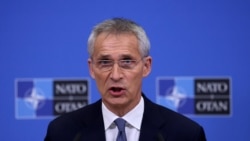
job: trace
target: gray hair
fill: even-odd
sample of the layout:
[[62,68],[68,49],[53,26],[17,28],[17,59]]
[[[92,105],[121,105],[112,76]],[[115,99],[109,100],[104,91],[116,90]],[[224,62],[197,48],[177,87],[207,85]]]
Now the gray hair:
[[98,36],[99,35],[104,32],[110,34],[117,34],[130,33],[136,36],[139,42],[139,52],[141,53],[142,57],[145,57],[149,55],[150,46],[150,42],[143,28],[134,22],[128,19],[120,18],[112,18],[114,19],[110,19],[106,20],[99,24],[94,27],[88,39],[88,50],[89,56],[92,56],[94,51],[94,43],[96,39]]

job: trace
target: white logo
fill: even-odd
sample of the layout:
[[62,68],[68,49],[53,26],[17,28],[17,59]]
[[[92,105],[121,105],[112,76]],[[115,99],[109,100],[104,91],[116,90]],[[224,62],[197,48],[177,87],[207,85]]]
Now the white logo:
[[30,109],[34,109],[36,110],[41,108],[42,106],[43,108],[45,96],[43,95],[42,91],[36,88],[31,88],[33,89],[28,90],[25,95],[27,96],[24,99],[26,103],[27,107],[32,108]]
[[187,96],[186,95],[184,91],[184,90],[179,87],[174,86],[174,87],[167,90],[165,98],[172,103],[175,108],[177,108],[183,106],[185,104],[185,100]]

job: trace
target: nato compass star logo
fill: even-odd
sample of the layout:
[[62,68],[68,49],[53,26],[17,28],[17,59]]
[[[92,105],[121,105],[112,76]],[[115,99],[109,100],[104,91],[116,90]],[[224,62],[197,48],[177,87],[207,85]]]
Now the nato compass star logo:
[[28,107],[35,110],[40,109],[44,104],[45,97],[42,92],[42,91],[36,88],[32,88],[30,91],[29,89],[25,95],[24,101],[26,102],[27,107]]
[[179,87],[175,86],[167,90],[165,98],[168,102],[171,105],[175,108],[177,108],[183,106],[185,104],[185,100],[187,97],[183,89]]
[[167,93],[165,98],[169,101],[171,101],[173,104],[175,108],[177,108],[183,105],[185,101],[186,97],[186,96],[183,90],[182,89],[175,86],[176,87],[174,87],[170,89],[165,93]]
[[157,104],[161,105],[181,114],[188,116],[192,115],[230,115],[230,106],[231,102],[230,91],[230,78],[207,78],[198,77],[200,78],[188,77],[158,77],[156,82],[157,82],[156,100]]
[[16,91],[15,92],[15,115],[16,119],[31,119],[48,118],[52,118],[59,115],[76,110],[82,107],[87,105],[89,102],[88,80],[80,78],[81,79],[65,79],[41,78],[29,79],[24,78],[20,78],[15,80]]
[[187,79],[183,79],[167,78],[163,77],[157,79],[157,91],[156,100],[157,104],[161,105],[170,109],[176,112],[183,114],[192,114],[194,110],[193,109],[194,105],[193,104],[193,85],[192,80]]

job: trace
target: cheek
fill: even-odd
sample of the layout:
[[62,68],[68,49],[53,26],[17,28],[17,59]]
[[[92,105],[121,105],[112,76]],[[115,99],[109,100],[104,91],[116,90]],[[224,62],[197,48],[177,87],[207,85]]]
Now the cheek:
[[98,72],[96,72],[94,73],[96,84],[97,82],[98,87],[103,88],[105,85],[107,78],[107,74]]
[[138,87],[138,85],[140,85],[142,81],[143,77],[143,75],[142,71],[138,72],[134,72],[129,74],[127,74],[127,82],[130,86],[131,87]]
[[95,81],[99,84],[103,82],[104,80],[104,76],[102,74],[96,73],[95,74]]

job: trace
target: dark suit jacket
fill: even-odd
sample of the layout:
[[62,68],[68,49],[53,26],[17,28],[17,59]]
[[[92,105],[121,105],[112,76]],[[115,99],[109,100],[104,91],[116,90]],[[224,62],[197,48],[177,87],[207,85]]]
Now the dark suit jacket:
[[[143,95],[144,99],[145,105],[140,134],[139,140],[142,141],[204,141],[206,140],[204,131],[202,127],[193,121],[183,116],[164,107],[158,105],[152,102]],[[44,140],[47,141],[105,141],[105,134],[103,118],[101,108],[101,99],[95,103],[87,106],[78,110],[72,112],[61,116],[52,121],[49,125],[46,136]]]

